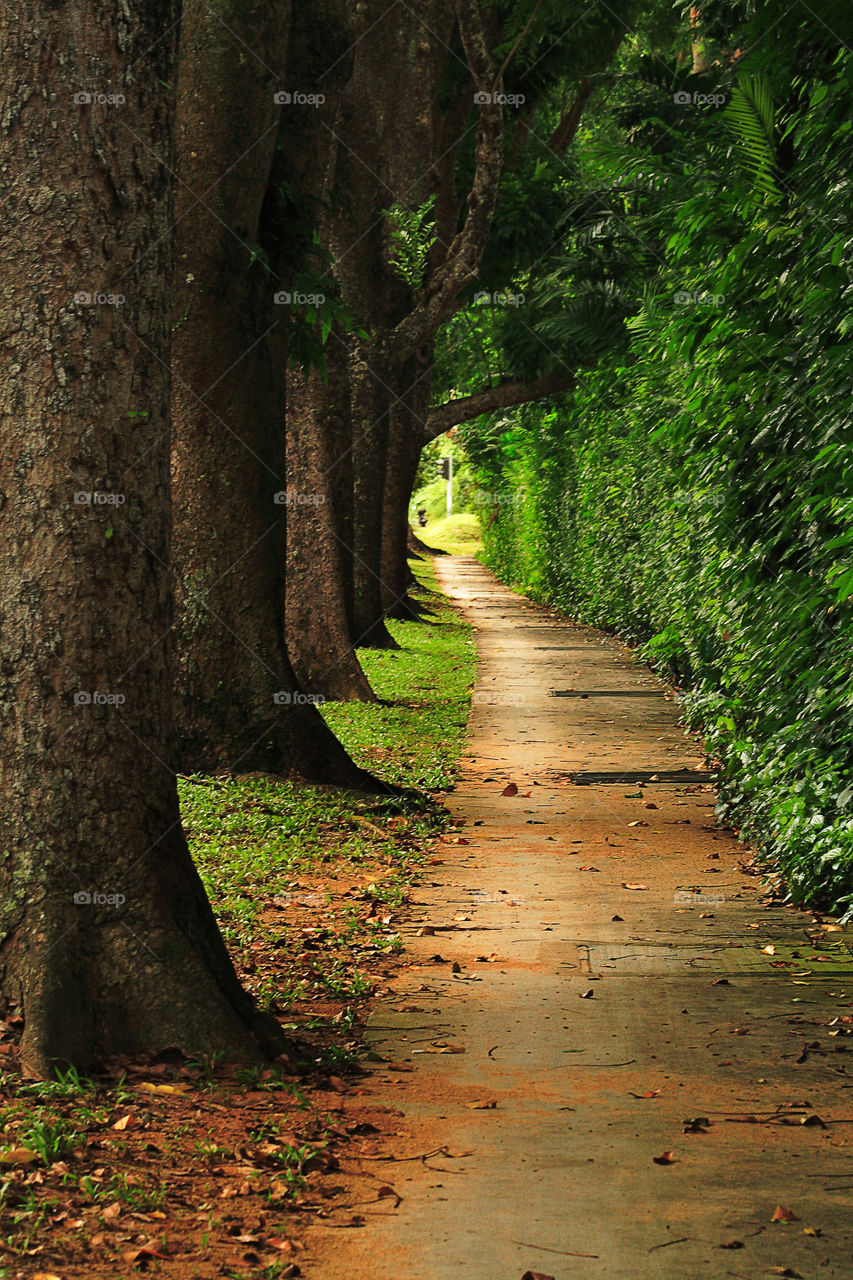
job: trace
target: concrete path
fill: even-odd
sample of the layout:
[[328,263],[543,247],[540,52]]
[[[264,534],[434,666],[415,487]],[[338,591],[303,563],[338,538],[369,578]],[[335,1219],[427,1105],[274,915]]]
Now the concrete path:
[[853,969],[847,935],[767,898],[742,846],[714,825],[713,795],[696,739],[683,735],[672,694],[615,640],[558,617],[503,588],[473,559],[439,560],[442,584],[476,628],[481,659],[467,755],[458,789],[449,799],[461,843],[443,842],[419,892],[405,936],[411,966],[372,1019],[368,1040],[383,1062],[345,1107],[386,1106],[402,1112],[394,1139],[355,1144],[349,1170],[364,1188],[360,1230],[328,1229],[325,1264],[310,1274],[342,1280],[519,1280],[528,1272],[561,1280],[711,1280],[732,1276],[853,1277]]

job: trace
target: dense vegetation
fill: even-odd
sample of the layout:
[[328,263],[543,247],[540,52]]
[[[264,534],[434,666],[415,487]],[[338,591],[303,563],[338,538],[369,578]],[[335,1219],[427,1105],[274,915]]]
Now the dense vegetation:
[[688,716],[706,732],[709,753],[721,762],[721,808],[783,871],[793,894],[853,915],[853,559],[853,428],[850,405],[850,362],[853,159],[849,105],[853,67],[844,39],[850,25],[841,5],[824,6],[820,20],[774,3],[754,19],[731,5],[705,10],[706,26],[691,61],[677,43],[667,55],[637,40],[575,145],[572,196],[564,198],[559,241],[548,257],[512,277],[527,302],[512,315],[494,308],[480,336],[480,352],[501,351],[504,364],[551,358],[571,335],[578,378],[566,398],[528,404],[461,430],[490,505],[483,527],[489,562],[506,581],[636,642],[685,689]]

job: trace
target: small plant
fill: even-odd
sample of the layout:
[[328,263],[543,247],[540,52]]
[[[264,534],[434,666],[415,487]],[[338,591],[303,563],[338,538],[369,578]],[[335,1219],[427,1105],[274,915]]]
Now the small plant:
[[51,1116],[40,1108],[27,1127],[19,1130],[15,1139],[23,1147],[36,1152],[47,1166],[72,1154],[73,1149],[83,1141],[83,1136],[71,1128],[67,1120],[60,1116]]

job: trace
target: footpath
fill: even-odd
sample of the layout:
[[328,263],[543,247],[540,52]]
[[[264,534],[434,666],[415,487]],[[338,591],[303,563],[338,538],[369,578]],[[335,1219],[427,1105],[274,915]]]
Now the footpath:
[[696,739],[683,733],[672,693],[616,640],[552,614],[503,587],[472,558],[449,557],[437,563],[443,587],[476,628],[480,659],[467,755],[450,805],[459,833],[438,846],[404,932],[409,965],[372,1017],[368,1037],[373,1069],[351,1098],[353,1110],[390,1108],[394,1140],[366,1142],[347,1167],[361,1189],[358,1230],[318,1226],[310,1276],[320,1280],[522,1280],[526,1273],[561,1280],[717,1280],[724,1277],[853,1278],[853,960],[846,930],[771,897],[743,845],[714,822],[714,791]]

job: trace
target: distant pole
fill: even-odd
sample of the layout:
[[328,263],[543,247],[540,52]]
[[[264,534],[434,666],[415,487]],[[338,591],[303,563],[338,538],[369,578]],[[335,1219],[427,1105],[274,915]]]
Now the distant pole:
[[446,514],[449,518],[452,514],[453,506],[452,495],[453,473],[453,459],[451,454],[447,459],[447,478],[446,501]]

